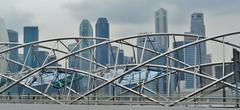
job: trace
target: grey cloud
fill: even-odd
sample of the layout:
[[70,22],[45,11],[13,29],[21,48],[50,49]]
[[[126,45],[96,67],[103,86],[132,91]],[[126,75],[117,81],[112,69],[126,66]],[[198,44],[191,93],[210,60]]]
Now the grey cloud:
[[190,24],[190,14],[194,12],[202,12],[206,15],[212,15],[216,17],[217,18],[223,16],[223,15],[236,14],[237,11],[239,11],[240,3],[240,1],[238,0],[169,0],[168,3],[171,4],[171,7],[175,7],[171,10],[168,10],[169,16],[169,20],[171,23],[172,24],[180,26],[188,24],[187,25],[189,26]]
[[[210,15],[216,17],[220,17],[224,15],[232,14],[232,13],[236,14],[236,11],[239,11],[240,4],[240,0],[181,0],[84,0],[81,2],[67,2],[61,6],[68,11],[75,19],[79,20],[85,18],[89,19],[93,22],[96,22],[97,17],[107,17],[112,25],[118,25],[118,26],[122,24],[122,27],[118,27],[119,33],[124,33],[128,32],[129,28],[126,28],[126,26],[133,28],[135,27],[136,32],[140,28],[139,26],[147,31],[149,27],[143,25],[147,25],[151,24],[153,30],[154,26],[153,24],[154,22],[154,13],[157,9],[161,8],[165,8],[168,12],[168,18],[169,30],[171,31],[173,30],[178,32],[185,31],[189,31],[190,21],[190,14],[194,12],[203,12],[205,16],[205,20],[214,18],[206,18]],[[130,29],[131,30],[135,29]]]
[[240,1],[238,0],[169,0],[169,3],[174,4],[179,8],[181,8],[180,10],[194,11],[195,10],[206,10],[216,12],[221,11],[225,11],[230,10],[236,7],[239,7],[240,5]]
[[154,14],[152,10],[156,10],[162,6],[159,6],[164,4],[164,2],[160,2],[159,0],[117,0],[119,1],[113,0],[103,0],[99,1],[91,0],[86,0],[82,2],[72,2],[64,4],[64,8],[68,9],[73,16],[77,19],[84,18],[88,18],[93,21],[98,17],[108,17],[112,22],[120,24],[123,23],[133,24],[140,23],[144,23],[148,22],[153,19]]
[[6,23],[9,28],[18,29],[16,30],[23,29],[21,28],[25,25],[27,25],[31,24],[32,20],[33,22],[34,17],[35,16],[31,13],[20,11],[16,9],[13,9],[8,11],[9,13],[6,14]]
[[[179,25],[183,25],[181,24],[186,23],[186,20],[190,18],[190,14],[194,12],[199,11],[206,13],[212,14],[221,15],[224,13],[229,15],[229,12],[234,12],[234,10],[238,10],[238,9],[234,7],[240,7],[240,1],[238,0],[221,0],[223,1],[215,0],[102,0],[98,1],[94,0],[85,0],[81,2],[68,2],[63,5],[63,7],[67,9],[71,14],[71,15],[77,19],[87,18],[91,20],[92,21],[96,21],[97,16],[98,17],[108,17],[112,22],[120,24],[125,23],[123,24],[127,24],[150,23],[153,19],[155,9],[156,10],[161,7],[165,8],[168,10],[169,16],[169,21],[174,24]],[[224,8],[227,7],[229,8]]]
[[8,1],[2,1],[0,2],[1,4],[5,4],[4,6],[0,7],[0,17],[2,17],[5,21],[7,28],[9,28],[15,30],[19,32],[19,34],[22,34],[23,26],[29,24],[33,21],[34,17],[33,13],[31,12],[29,12],[23,9],[23,7],[17,5],[20,3],[18,1],[10,0]]

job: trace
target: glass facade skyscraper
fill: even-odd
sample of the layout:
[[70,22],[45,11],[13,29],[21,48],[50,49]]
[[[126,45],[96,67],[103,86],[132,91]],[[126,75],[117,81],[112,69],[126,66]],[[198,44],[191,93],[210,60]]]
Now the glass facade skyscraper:
[[195,34],[199,35],[203,37],[205,37],[205,31],[204,18],[203,13],[193,13],[191,16],[191,25],[190,32],[191,34]]
[[[107,18],[98,18],[96,25],[96,37],[102,38],[106,38],[109,39],[109,24]],[[96,52],[96,56],[97,62],[103,64],[101,65],[105,65],[109,64],[109,46],[107,43],[106,45],[102,45],[97,47]],[[97,40],[96,44],[97,43],[103,42],[104,41]]]
[[[37,66],[37,61],[35,56],[34,58],[35,53],[39,50],[38,49],[37,47],[31,47],[30,49],[30,46],[26,46],[25,48],[24,46],[24,59],[27,60],[26,63],[27,66],[33,67],[33,68]],[[39,31],[37,26],[27,26],[29,27],[24,27],[24,43],[28,43],[37,41],[39,40],[39,36],[38,35]]]
[[[74,68],[83,70],[88,71],[92,68],[89,67],[91,66],[89,61],[84,60],[74,55],[69,57],[69,66],[70,68]],[[82,37],[93,37],[93,30],[91,24],[87,19],[83,19],[81,23],[80,22],[79,32],[79,36]],[[73,52],[90,46],[94,44],[93,39],[79,39],[81,40],[77,40],[77,43],[73,43],[68,45],[68,48],[73,51]],[[91,60],[93,54],[94,56],[93,50],[88,50],[90,49],[83,51],[78,54],[80,56]]]
[[[199,50],[197,45],[192,45],[194,46],[190,46],[184,49],[184,62],[189,65],[195,65],[199,64]],[[187,74],[185,75],[186,85],[186,89],[193,89],[194,87],[194,75],[192,74]],[[184,43],[187,44],[193,42],[197,40],[197,37],[185,37],[184,39]]]
[[[205,63],[206,59],[206,42],[202,43],[188,47],[184,49],[185,63],[189,64],[190,65],[197,65]],[[205,27],[204,22],[203,13],[193,13],[191,16],[191,25],[190,32],[184,33],[187,34],[192,34],[199,35],[199,38],[195,37],[185,37],[184,40],[185,44],[187,44],[196,41],[196,40],[205,38]],[[186,74],[185,78],[186,80],[186,87],[187,89],[191,89],[199,87],[201,83],[199,78],[197,77],[196,85],[194,85],[194,75],[190,74]],[[201,71],[206,71],[202,69]]]
[[[161,53],[163,53],[167,51],[169,47],[169,40],[168,36],[154,36],[150,37],[148,38],[150,39],[142,38],[137,38],[137,45],[148,49],[155,50]],[[155,22],[155,32],[158,33],[166,33],[168,32],[167,21],[167,12],[165,9],[161,8],[156,11],[154,16]],[[146,61],[156,56],[156,54],[139,48],[137,50],[137,59],[138,63],[141,63]],[[159,87],[155,87],[155,88],[160,90],[158,91],[162,94],[166,94],[167,92],[167,79],[165,76],[158,81],[153,82],[154,84],[152,85],[157,85],[155,84],[159,83]],[[154,64],[158,64],[165,65],[167,64],[167,60],[166,57],[162,57],[159,59],[157,59],[149,63]],[[163,72],[159,74],[165,74]],[[147,33],[142,33],[145,34],[149,34]],[[161,71],[163,70],[158,70]]]
[[[137,45],[143,47],[145,46],[146,49],[150,49],[153,50],[157,49],[158,47],[157,37],[149,37],[149,39],[144,37],[140,38],[137,38]],[[155,55],[156,57],[156,54],[140,48],[138,48],[137,51],[137,59],[138,63],[141,63],[150,59],[154,57]],[[151,62],[151,64],[157,64],[159,60],[154,60],[156,61]],[[143,34],[141,33],[138,35],[142,35]],[[143,33],[144,34],[149,34],[147,33]]]
[[[175,58],[179,60],[180,61],[184,62],[184,49],[181,49],[173,53],[174,57]],[[176,48],[181,46],[184,45],[184,41],[177,41],[177,43],[176,41],[174,45],[173,43],[173,48]],[[174,62],[174,67],[181,68],[185,67],[184,66],[184,65],[178,62]],[[177,80],[185,80],[185,75],[182,73],[180,73],[179,78],[178,76]]]
[[[167,33],[168,31],[167,15],[167,11],[163,8],[158,9],[155,13],[155,32],[158,33]],[[156,40],[157,46],[157,48],[159,52],[163,53],[167,51],[169,47],[169,37],[167,36],[157,36]],[[162,91],[163,94],[166,94],[167,90],[167,78],[165,77],[161,79],[160,80],[159,84],[160,92]],[[170,63],[167,63],[167,58],[165,57],[161,57],[161,58],[157,60],[158,64],[164,65],[168,65]]]
[[[202,39],[205,38],[205,31],[204,18],[203,13],[193,13],[191,16],[191,26],[190,33],[193,34],[199,35],[201,37],[198,39]],[[198,50],[199,56],[196,56],[199,58],[199,62],[197,62],[197,64],[201,64],[206,62],[207,51],[206,48],[206,42],[202,43],[198,44],[200,45],[195,45],[199,47],[196,47],[200,49]]]
[[[163,53],[167,51],[169,46],[169,40],[168,36],[157,36],[155,37],[149,37],[149,39],[142,38],[138,38],[137,41],[137,45],[138,45],[143,47],[146,40],[145,48],[152,49],[152,50],[157,49],[157,51]],[[163,8],[159,8],[155,13],[154,20],[155,18],[155,32],[158,33],[166,33],[168,32],[167,19],[167,11]],[[153,54],[155,53],[145,51],[143,52],[142,49],[138,49],[137,52],[137,56],[139,64],[140,63],[145,61],[151,58],[157,54]],[[161,58],[156,60],[150,63],[152,63],[166,65],[166,61],[167,62],[165,57],[163,57]],[[143,58],[141,53],[144,53]],[[143,34],[145,34],[144,32]]]
[[[93,37],[93,30],[90,22],[86,19],[82,20],[82,21],[80,25],[79,31],[79,35],[82,37]],[[80,42],[80,49],[82,49],[90,46],[94,44],[93,39],[82,39]],[[85,58],[92,60],[94,53],[93,49],[91,50],[88,49],[88,50],[83,51],[79,53],[79,55]],[[91,69],[92,69],[90,62],[82,59],[78,60],[80,61],[80,69],[83,70],[87,70],[87,71]]]
[[[167,17],[167,11],[165,9],[161,8],[155,12],[155,32],[158,33],[166,33],[168,32]],[[157,47],[159,47],[159,51],[162,52],[166,52],[168,50],[169,46],[169,40],[168,36],[159,36],[161,37],[157,37],[157,41],[159,46]]]
[[[18,43],[18,33],[16,31],[8,29],[7,31],[8,31],[9,42]],[[19,70],[19,65],[15,63],[11,62],[9,62],[8,65],[8,71],[10,71],[12,73],[18,72]],[[13,49],[15,50],[10,51],[9,56],[10,59],[16,61],[20,60],[18,58],[18,49]],[[16,46],[18,45],[10,45],[10,48]]]
[[110,51],[110,57],[109,62],[110,60],[110,65],[115,65],[116,61],[116,57],[118,57],[117,60],[117,64],[119,65],[124,64],[124,50],[119,48],[120,47],[115,46],[111,46]]
[[93,37],[93,29],[90,22],[86,19],[85,20],[84,18],[80,24],[79,33],[80,36],[87,37]]
[[[174,90],[178,90],[176,91],[180,92],[180,90],[184,89],[185,85],[183,87],[182,83],[185,82],[185,73],[183,72],[178,72],[178,74],[173,74],[173,76],[175,79],[175,83],[171,85],[173,85],[175,87]],[[181,50],[176,51],[173,53],[173,57],[178,60],[184,62],[184,49],[179,49]],[[184,41],[177,41],[173,43],[173,48],[176,48],[184,45]],[[184,65],[180,63],[175,61],[174,64],[173,62],[174,67],[179,68],[183,68],[184,66]]]
[[[47,61],[46,59],[49,54],[48,52],[44,51],[37,51],[36,54],[37,67],[41,67],[44,63],[47,64],[48,63],[48,59]],[[45,62],[45,60],[46,60],[46,61]]]
[[[76,57],[78,56],[73,55],[69,57],[68,62],[68,67],[70,68],[81,69],[79,68],[80,62],[79,63],[80,59],[81,58]],[[68,47],[72,52],[79,50],[79,43],[77,46],[77,43],[71,43],[73,44],[69,44]]]

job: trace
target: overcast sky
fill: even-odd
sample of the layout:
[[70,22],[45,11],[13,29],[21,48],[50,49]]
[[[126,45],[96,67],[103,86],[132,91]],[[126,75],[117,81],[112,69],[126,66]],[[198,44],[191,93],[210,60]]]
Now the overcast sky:
[[136,34],[142,32],[154,32],[154,12],[160,8],[165,8],[168,13],[168,32],[181,33],[189,31],[190,25],[190,15],[194,12],[204,12],[204,17],[207,37],[240,30],[240,0],[0,0],[0,17],[4,18],[5,21],[8,28],[18,31],[20,36],[20,41],[22,41],[22,32],[24,26],[39,26],[40,34],[40,39],[47,39],[52,38],[78,35],[79,25],[82,19],[89,19],[94,29],[97,17],[107,17],[109,21],[111,38],[113,38]]

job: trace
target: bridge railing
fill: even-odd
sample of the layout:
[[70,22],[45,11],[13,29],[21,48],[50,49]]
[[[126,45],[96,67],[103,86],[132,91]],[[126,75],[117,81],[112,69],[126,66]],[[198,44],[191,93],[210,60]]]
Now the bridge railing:
[[[107,100],[111,97],[107,96],[96,96],[98,97],[92,96],[87,96],[89,97],[85,97],[85,99],[77,101],[73,104],[90,105],[157,105],[157,103],[152,102],[142,98],[135,96],[120,96],[113,98],[115,100]],[[52,101],[43,96],[37,95],[1,95],[0,98],[0,103],[7,103],[26,104],[54,104],[56,103]],[[193,101],[187,101],[179,103],[177,104],[180,105],[190,106],[193,105],[209,105],[207,106],[216,105],[236,105],[236,102],[237,98],[235,97],[194,97],[191,99],[189,99]],[[69,96],[71,97],[63,96],[52,96],[55,98],[66,104],[67,104],[72,101],[71,100],[76,98],[76,96]],[[151,98],[159,99],[159,102],[162,103],[169,104],[167,103],[172,103],[178,98],[172,98],[172,100],[162,100],[158,98],[160,97],[153,97]],[[225,103],[224,101],[225,99]]]

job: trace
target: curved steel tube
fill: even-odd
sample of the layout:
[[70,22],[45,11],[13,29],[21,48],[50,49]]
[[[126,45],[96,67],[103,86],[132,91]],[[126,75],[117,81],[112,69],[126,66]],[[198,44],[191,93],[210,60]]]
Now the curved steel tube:
[[[70,104],[93,92],[101,88],[110,83],[111,83],[119,78],[140,67],[158,58],[162,57],[178,50],[181,49],[203,42],[210,40],[213,40],[217,38],[230,36],[233,35],[240,34],[240,32],[236,32],[232,33],[226,34],[218,36],[217,36],[210,38],[199,40],[198,41],[187,44],[174,49],[170,51],[168,51],[162,54],[152,58],[134,67],[120,75],[105,83],[97,87],[90,91],[89,91],[83,95],[72,101]],[[37,72],[42,69],[48,66],[61,60],[70,56],[78,53],[85,50],[97,47],[98,46],[114,42],[116,42],[133,38],[148,36],[155,36],[160,35],[173,36],[192,36],[197,37],[193,35],[179,34],[169,34],[155,33],[157,34],[146,35],[142,35],[132,36],[125,38],[118,39],[110,41],[105,41],[95,45],[87,47],[66,55],[47,64],[42,66],[39,68],[35,70],[34,70],[20,79],[16,81],[2,90],[0,92],[1,93],[10,88],[24,79],[30,76],[36,72]],[[71,39],[69,38],[61,38],[59,39],[54,39],[42,41],[35,42],[22,45],[18,46],[8,49],[1,51],[0,54],[6,52],[10,51],[14,49],[20,48],[25,46],[32,45],[44,42],[55,41],[53,40],[58,40]],[[76,38],[78,39],[80,39],[81,38]],[[71,38],[74,39],[76,39],[75,38]]]

